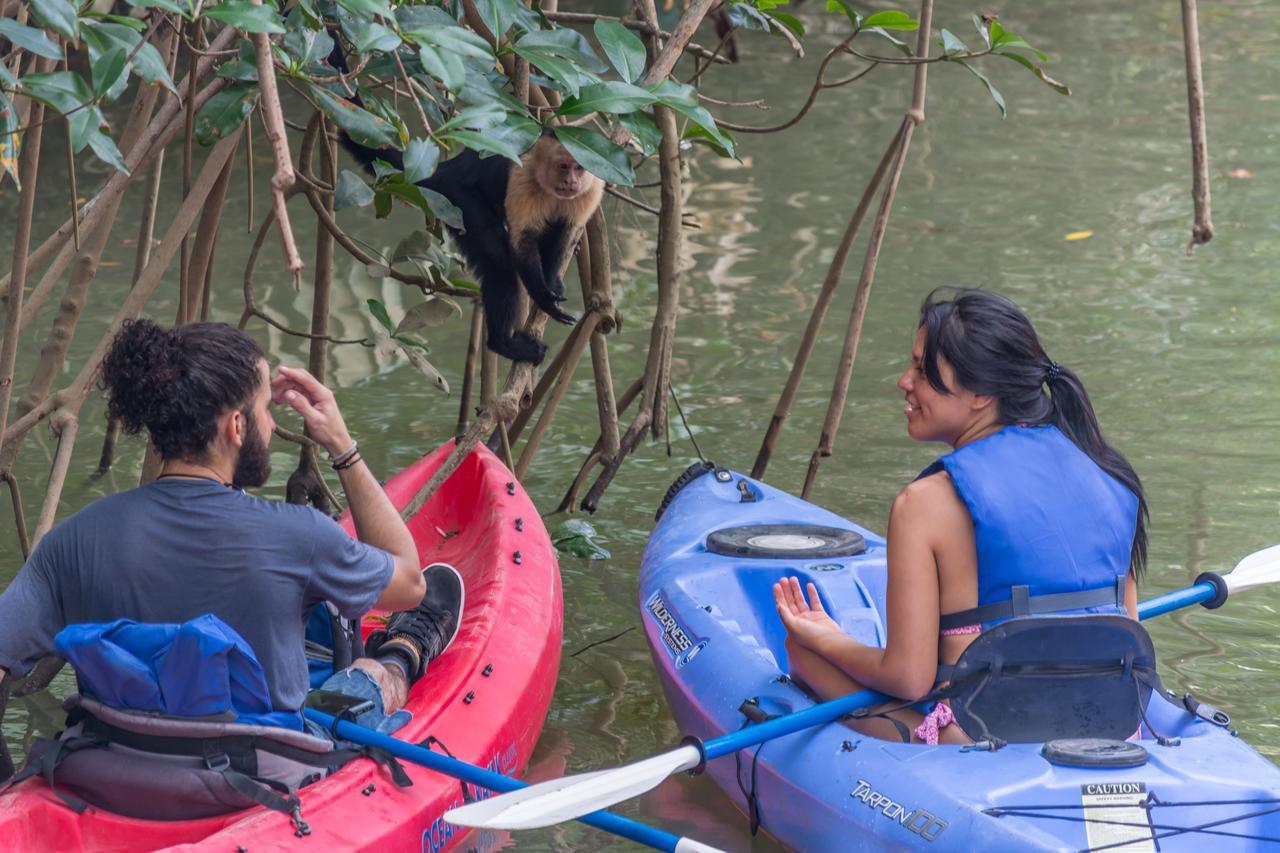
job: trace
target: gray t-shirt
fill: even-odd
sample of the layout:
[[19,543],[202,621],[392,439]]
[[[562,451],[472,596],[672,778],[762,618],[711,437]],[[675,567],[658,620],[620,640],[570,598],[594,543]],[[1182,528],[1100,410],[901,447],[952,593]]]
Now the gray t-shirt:
[[41,656],[51,653],[53,636],[68,624],[132,619],[140,622],[179,623],[211,612],[244,636],[263,665],[275,710],[298,710],[309,687],[304,650],[304,625],[311,610],[319,601],[331,601],[342,615],[354,618],[370,609],[390,581],[394,559],[385,551],[356,541],[324,514],[308,507],[256,498],[211,481],[164,478],[142,487],[100,499],[54,527],[41,541],[15,579],[0,595],[0,666],[16,676],[26,672]]

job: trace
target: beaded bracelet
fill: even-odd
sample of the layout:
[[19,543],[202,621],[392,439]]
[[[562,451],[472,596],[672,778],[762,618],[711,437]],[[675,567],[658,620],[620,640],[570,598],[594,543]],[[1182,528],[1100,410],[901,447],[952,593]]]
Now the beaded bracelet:
[[340,464],[346,461],[356,454],[358,450],[358,443],[353,440],[352,444],[344,451],[336,455],[330,454],[328,459],[335,468]]
[[340,472],[348,469],[352,467],[356,464],[362,461],[362,457],[359,453],[355,453],[350,457],[340,463],[333,463],[333,469]]

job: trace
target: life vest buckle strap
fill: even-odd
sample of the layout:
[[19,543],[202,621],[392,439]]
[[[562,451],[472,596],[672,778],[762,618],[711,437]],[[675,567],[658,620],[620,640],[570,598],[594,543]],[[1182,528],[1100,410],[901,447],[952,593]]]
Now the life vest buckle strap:
[[941,616],[939,623],[940,630],[944,631],[996,620],[1086,609],[1092,607],[1115,605],[1123,609],[1125,576],[1120,576],[1114,585],[1085,590],[1034,596],[1029,595],[1029,586],[1019,585],[1011,587],[1011,599],[996,602]]

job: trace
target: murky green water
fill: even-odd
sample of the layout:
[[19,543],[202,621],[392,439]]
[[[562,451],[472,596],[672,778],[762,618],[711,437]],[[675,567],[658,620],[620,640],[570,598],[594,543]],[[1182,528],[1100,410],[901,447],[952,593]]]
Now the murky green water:
[[[985,66],[1010,104],[1004,122],[976,80],[959,68],[933,67],[928,122],[917,131],[882,257],[837,454],[825,463],[815,499],[873,528],[882,529],[892,495],[939,450],[906,439],[894,381],[908,352],[918,300],[937,282],[981,284],[1013,296],[1035,320],[1053,357],[1084,376],[1108,435],[1144,477],[1152,509],[1151,569],[1143,597],[1186,585],[1202,569],[1225,570],[1246,554],[1280,540],[1280,453],[1273,439],[1280,409],[1269,388],[1280,361],[1275,270],[1280,259],[1280,220],[1274,205],[1280,137],[1280,28],[1262,0],[1214,3],[1201,8],[1216,240],[1189,259],[1183,252],[1191,220],[1189,162],[1179,22],[1176,7],[1150,0],[1120,4],[1093,1],[1066,5],[1014,4],[1002,12],[1007,25],[1052,55],[1054,75],[1070,83],[1074,96],[1062,99],[1008,61]],[[835,243],[909,96],[907,71],[882,67],[860,84],[826,93],[800,127],[779,136],[741,136],[741,164],[698,154],[690,169],[700,230],[691,233],[672,379],[705,454],[732,467],[749,468]],[[540,751],[551,773],[607,766],[650,754],[678,739],[638,630],[574,658],[568,653],[638,623],[634,579],[654,507],[671,479],[694,457],[678,423],[670,459],[663,443],[645,445],[627,462],[593,521],[614,553],[608,562],[564,558],[566,657]],[[1280,754],[1277,620],[1280,591],[1251,591],[1218,612],[1188,611],[1151,622],[1168,686],[1191,690],[1230,711],[1244,736],[1270,755]],[[458,405],[422,386],[411,367],[347,347],[329,365],[350,421],[374,470],[392,472],[451,435]],[[770,113],[734,109],[734,120],[772,124],[788,116],[807,89],[833,22],[812,2],[802,7],[813,34],[807,59],[795,60],[778,39],[745,38],[743,66],[715,81],[712,92],[728,100],[769,99]],[[619,387],[641,371],[655,287],[648,215],[610,200],[616,296],[629,321],[610,346]],[[797,490],[822,419],[859,261],[854,259],[770,472],[774,484]],[[738,850],[750,843],[742,821],[708,780],[680,779],[621,810]],[[594,392],[583,370],[525,483],[541,507],[554,507],[594,438]],[[100,405],[88,409],[62,511],[135,482],[143,446],[131,441],[106,479],[93,478],[101,432]],[[398,288],[370,280],[343,259],[335,334],[360,337],[370,324],[359,305],[372,295],[398,305]],[[260,298],[292,326],[304,325],[310,294],[294,294],[271,243],[258,277]],[[219,242],[217,316],[235,321],[247,238],[233,228]],[[37,510],[53,446],[41,432],[29,439],[19,471],[32,519]],[[524,849],[595,849],[609,840],[573,826],[518,836]],[[431,336],[437,363],[457,388],[466,329],[459,321]],[[23,741],[29,719],[46,725],[53,701],[44,698],[11,708],[3,731],[12,746]],[[346,211],[343,224],[370,241],[390,243],[416,223],[405,213],[387,226]],[[126,288],[133,246],[110,248],[98,286],[101,300]],[[38,233],[61,222],[64,176],[50,168]],[[300,344],[258,324],[253,330],[280,359],[297,363],[305,357]],[[16,572],[20,559],[11,525],[0,523],[0,580]],[[85,319],[74,349],[81,359],[96,340],[107,310]],[[12,184],[0,191],[0,247],[12,244]],[[943,10],[935,21],[966,38],[968,7]],[[176,283],[151,305],[153,316],[171,320]],[[234,188],[225,222],[244,222],[243,183]],[[279,447],[274,494],[293,465],[292,452]],[[22,380],[38,355],[39,338],[24,340]],[[310,242],[303,205],[298,201],[300,241]],[[84,165],[81,188],[92,183],[94,164]],[[1089,230],[1091,237],[1067,242],[1065,234]]]

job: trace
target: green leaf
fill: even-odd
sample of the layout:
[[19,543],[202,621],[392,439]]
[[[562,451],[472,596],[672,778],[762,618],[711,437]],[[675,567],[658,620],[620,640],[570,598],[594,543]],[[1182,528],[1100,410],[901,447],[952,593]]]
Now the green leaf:
[[983,40],[987,47],[991,48],[991,37],[988,25],[976,14],[971,14],[971,21],[975,29]]
[[71,113],[67,117],[68,125],[71,137],[73,152],[78,154],[88,145],[91,135],[99,131],[105,120],[101,112],[96,106],[81,109]]
[[596,76],[583,71],[570,61],[535,50],[526,48],[521,44],[516,44],[512,50],[535,66],[563,90],[567,93],[576,96],[582,86],[588,85],[600,81]]
[[357,50],[362,53],[366,53],[375,51],[388,53],[397,49],[401,42],[400,36],[394,31],[379,23],[371,22],[360,31],[356,43]]
[[79,31],[76,7],[68,0],[28,0],[29,5],[36,18],[43,24],[66,38],[74,44],[79,41]]
[[279,14],[272,5],[257,5],[241,0],[224,0],[220,4],[203,10],[201,15],[235,27],[247,33],[256,33],[277,34],[286,32],[281,23]]
[[1003,97],[998,90],[997,91],[988,78],[967,62],[963,61],[958,62],[967,69],[981,81],[987,89],[989,94],[1000,110],[1003,119],[1006,115],[1006,105]]
[[390,194],[384,191],[380,191],[375,194],[374,205],[376,219],[385,219],[390,213],[392,209],[392,199]]
[[941,31],[941,39],[940,43],[943,48],[944,54],[967,53],[971,52],[966,44],[947,29],[943,28]]
[[1032,71],[1042,81],[1061,94],[1067,96],[1071,94],[1068,86],[1048,76],[1043,67],[1035,63],[1028,58],[1020,54],[999,52],[995,54],[1012,60]]
[[450,52],[464,58],[493,60],[494,56],[493,48],[481,37],[472,31],[453,24],[402,30],[402,35],[420,45],[429,46]]
[[392,124],[321,87],[307,81],[303,81],[305,88],[316,105],[323,113],[346,131],[358,144],[374,148],[399,147],[399,133]]
[[475,7],[481,18],[496,40],[500,42],[507,31],[516,20],[519,10],[515,0],[476,0]]
[[3,62],[0,62],[0,83],[10,88],[16,89],[19,85],[18,80]]
[[887,10],[874,13],[861,22],[861,28],[867,28],[878,27],[889,30],[912,31],[918,29],[918,22],[905,12],[894,10]]
[[559,126],[553,128],[555,136],[565,147],[573,158],[587,170],[609,183],[625,186],[633,186],[635,179],[635,174],[625,150],[612,142],[593,129],[585,127]]
[[644,89],[625,82],[617,81],[607,81],[582,88],[577,96],[571,96],[565,99],[560,108],[556,110],[557,115],[568,116],[585,115],[598,112],[621,114],[630,113],[648,106],[657,100],[657,96]]
[[691,123],[684,131],[683,138],[695,142],[702,142],[708,145],[721,156],[733,158],[735,154],[730,139],[730,148],[724,145],[721,139],[728,138],[723,132],[712,134],[700,125]]
[[143,8],[158,8],[175,13],[187,19],[191,19],[192,8],[188,2],[175,2],[175,0],[131,0],[130,5]]
[[682,106],[698,106],[697,89],[691,85],[679,83],[672,80],[664,80],[651,89],[660,102],[671,107]]
[[523,153],[529,150],[537,140],[543,130],[541,125],[524,115],[515,115],[508,113],[504,122],[488,131],[489,136],[508,143],[517,151]]
[[196,141],[203,146],[209,146],[241,126],[256,104],[259,93],[259,89],[256,83],[234,83],[213,96],[197,114],[194,125]]
[[405,179],[411,183],[417,183],[429,177],[434,171],[440,156],[440,149],[435,143],[419,139],[413,139],[408,144],[405,150],[404,161],[404,171]]
[[64,114],[70,113],[93,101],[93,95],[84,80],[80,76],[68,71],[33,73],[25,75],[21,80],[26,93],[31,97]]
[[238,59],[224,63],[218,70],[215,76],[236,80],[255,82],[259,81],[256,63],[247,62]]
[[104,51],[114,47],[123,47],[131,56],[130,65],[139,76],[148,83],[161,85],[176,94],[176,89],[169,75],[166,63],[152,43],[142,43],[142,36],[125,25],[105,22],[85,24],[86,41],[96,40],[98,45]]
[[462,101],[472,104],[489,103],[499,103],[512,112],[521,112],[527,110],[524,104],[503,88],[510,82],[506,77],[496,73],[482,74],[468,68],[467,78],[459,94]]
[[390,7],[386,0],[337,0],[337,4],[359,18],[371,18],[377,16],[385,18],[393,18]]
[[21,146],[21,136],[18,132],[19,123],[16,109],[3,92],[0,92],[0,181],[6,172],[11,175],[17,188],[21,190],[18,159]]
[[437,129],[437,133],[451,130],[457,128],[466,128],[476,130],[487,130],[501,124],[508,114],[500,105],[491,102],[466,107],[460,110],[451,118]]
[[688,118],[705,131],[706,137],[730,156],[736,156],[733,139],[719,129],[712,115],[695,101],[691,103],[686,93],[673,84],[667,82],[656,87],[654,91],[661,102]]
[[592,560],[608,559],[612,556],[609,551],[595,541],[600,535],[591,524],[583,519],[575,518],[568,518],[556,525],[549,533],[552,543],[558,552]]
[[503,156],[519,165],[521,152],[508,141],[492,134],[466,130],[454,130],[443,135],[445,139],[456,141],[478,152],[496,154]]
[[[443,296],[433,295],[408,310],[395,330],[396,335],[410,334],[424,328],[439,326],[446,322],[454,316],[462,316],[462,310],[457,303]],[[411,238],[417,235],[427,236],[415,231]],[[400,254],[401,247],[397,247],[396,254]],[[410,257],[406,253],[405,258]]]
[[1045,53],[1035,48],[1020,37],[1015,36],[997,45],[995,52],[1002,53],[1007,49],[1020,49],[1027,50],[1034,54],[1041,62],[1045,62],[1049,59]]
[[438,220],[460,232],[465,231],[465,224],[462,212],[445,196],[426,187],[420,187],[419,189],[433,216]]
[[418,52],[419,62],[425,72],[440,81],[449,92],[458,93],[466,79],[466,71],[461,57],[449,50],[438,49],[429,45],[423,45]]
[[374,201],[374,192],[358,175],[351,171],[345,169],[340,172],[335,189],[334,209],[337,211],[353,207],[364,207]]
[[96,96],[100,98],[106,95],[110,89],[119,79],[124,72],[126,67],[127,54],[123,47],[115,47],[92,63],[92,71],[93,89]]
[[98,158],[118,171],[128,175],[129,171],[125,164],[120,151],[112,139],[100,131],[96,130],[89,135],[88,144]]
[[653,153],[660,145],[662,136],[661,132],[653,121],[645,112],[633,112],[619,117],[618,120],[620,124],[632,133],[643,154],[647,156]]
[[426,357],[421,350],[425,346],[411,340],[406,340],[396,337],[396,342],[414,367],[426,378],[431,385],[447,395],[450,391],[448,383],[443,376]]
[[564,59],[586,70],[597,73],[607,71],[609,66],[599,59],[587,39],[575,30],[567,28],[529,32],[520,39],[517,44],[527,50]]
[[[390,263],[394,264],[407,259],[427,257],[433,244],[433,236],[425,231],[417,230],[402,238],[391,254]],[[395,330],[397,334],[415,331],[417,328],[406,328],[406,320],[402,320]],[[413,313],[411,308],[409,313]]]
[[365,301],[369,311],[389,333],[393,333],[395,327],[390,318],[385,305],[379,300],[370,298]]
[[914,55],[912,48],[901,40],[893,36],[883,28],[875,27],[865,31],[873,33],[887,40],[897,49],[905,55],[910,57]]
[[789,14],[781,12],[770,12],[768,17],[776,24],[786,28],[797,38],[804,38],[806,31],[804,25],[798,18]]
[[861,16],[842,0],[828,0],[826,6],[826,10],[830,12],[836,12],[843,13],[857,28],[861,23]]
[[628,82],[634,83],[642,77],[646,61],[646,52],[643,42],[620,22],[597,19],[593,27],[595,35],[610,63],[622,78]]
[[0,35],[7,39],[17,46],[42,57],[53,59],[63,59],[63,52],[59,45],[46,34],[43,30],[23,25],[9,19],[0,19]]

